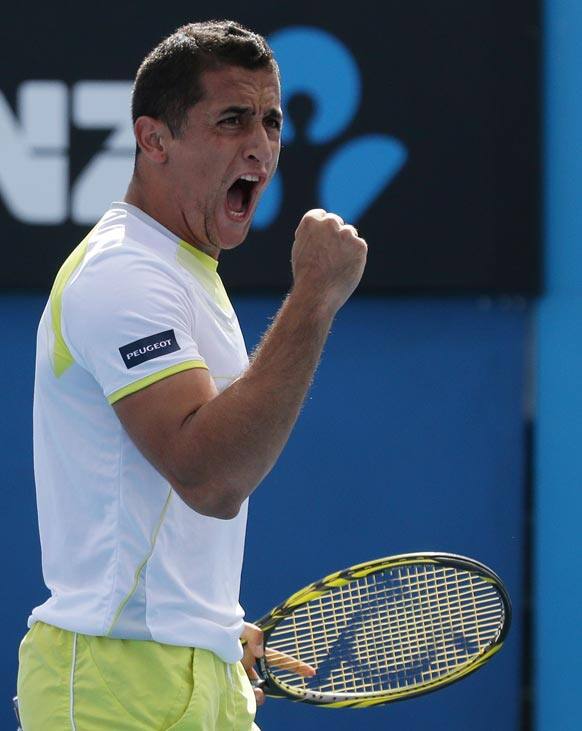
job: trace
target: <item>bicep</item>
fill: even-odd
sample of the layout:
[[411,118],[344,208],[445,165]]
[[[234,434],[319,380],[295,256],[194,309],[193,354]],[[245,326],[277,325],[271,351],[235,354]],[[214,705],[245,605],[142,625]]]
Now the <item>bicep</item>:
[[183,480],[183,474],[189,472],[187,462],[194,458],[194,446],[187,443],[189,432],[184,426],[200,407],[212,400],[218,393],[216,386],[208,371],[204,368],[192,368],[160,380],[117,401],[113,407],[125,430],[142,454],[179,490],[179,486]]

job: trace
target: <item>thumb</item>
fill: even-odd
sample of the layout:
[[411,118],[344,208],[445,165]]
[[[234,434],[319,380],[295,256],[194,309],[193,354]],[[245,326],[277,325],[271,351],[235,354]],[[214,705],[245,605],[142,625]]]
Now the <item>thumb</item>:
[[263,645],[263,633],[260,628],[253,624],[245,622],[242,634],[241,635],[241,640],[246,643],[255,657],[262,657],[264,652]]

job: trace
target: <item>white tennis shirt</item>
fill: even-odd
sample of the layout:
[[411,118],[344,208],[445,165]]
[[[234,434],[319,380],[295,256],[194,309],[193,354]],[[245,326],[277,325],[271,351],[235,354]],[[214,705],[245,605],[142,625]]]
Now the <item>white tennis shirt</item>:
[[66,261],[57,277],[38,329],[34,409],[34,460],[44,579],[52,595],[32,612],[28,626],[38,620],[72,631],[93,635],[148,640],[212,650],[227,663],[239,660],[243,612],[238,602],[247,510],[246,501],[235,519],[223,520],[198,514],[181,500],[164,477],[141,455],[122,427],[111,404],[163,378],[189,368],[207,368],[221,391],[243,372],[249,363],[239,324],[216,270],[216,261],[182,241],[142,211],[126,203],[115,203]]

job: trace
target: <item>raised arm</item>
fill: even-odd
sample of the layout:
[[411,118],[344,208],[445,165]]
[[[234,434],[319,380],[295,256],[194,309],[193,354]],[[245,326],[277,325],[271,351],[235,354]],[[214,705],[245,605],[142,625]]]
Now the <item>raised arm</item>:
[[237,514],[242,503],[273,467],[290,434],[315,371],[334,316],[358,284],[365,265],[367,246],[352,226],[346,226],[338,216],[318,209],[306,213],[298,227],[292,253],[294,284],[270,329],[265,335],[246,372],[219,395],[210,375],[205,370],[193,369],[171,376],[118,401],[114,407],[123,425],[140,450],[169,481],[184,501],[199,513],[228,520]]

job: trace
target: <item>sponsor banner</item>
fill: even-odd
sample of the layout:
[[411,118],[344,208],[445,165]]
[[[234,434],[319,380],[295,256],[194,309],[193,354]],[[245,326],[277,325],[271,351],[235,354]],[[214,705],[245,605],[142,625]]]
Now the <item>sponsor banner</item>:
[[5,20],[0,87],[0,222],[3,252],[0,287],[48,287],[60,263],[112,201],[123,197],[133,167],[134,145],[129,108],[132,78],[143,56],[164,36],[186,21],[229,16],[267,35],[281,67],[285,118],[280,168],[259,207],[247,243],[221,260],[221,272],[227,284],[239,288],[285,289],[290,283],[289,254],[295,228],[304,211],[319,206],[338,213],[357,227],[370,244],[369,264],[360,291],[403,293],[476,292],[534,294],[540,291],[539,213],[538,8],[530,1],[467,3],[460,0],[416,0],[347,8],[299,0],[286,10],[277,6],[251,7],[232,2],[187,4],[176,2],[161,16],[153,2],[128,7],[105,0],[96,8],[64,12],[36,1],[14,9]]

